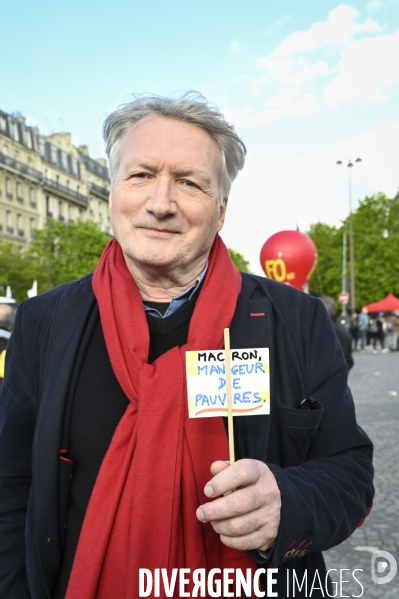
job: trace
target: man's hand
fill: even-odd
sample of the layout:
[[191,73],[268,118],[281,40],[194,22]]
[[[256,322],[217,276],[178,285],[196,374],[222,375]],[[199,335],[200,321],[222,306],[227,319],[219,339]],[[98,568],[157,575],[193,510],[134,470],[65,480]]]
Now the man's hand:
[[213,501],[199,507],[196,513],[198,519],[203,522],[210,522],[224,544],[232,548],[240,550],[260,549],[265,550],[272,546],[277,536],[280,519],[281,503],[281,495],[275,479],[269,468],[261,461],[249,459],[242,459],[231,466],[222,461],[217,461],[212,464],[211,471],[214,477],[205,485],[204,492],[207,497],[219,497]]

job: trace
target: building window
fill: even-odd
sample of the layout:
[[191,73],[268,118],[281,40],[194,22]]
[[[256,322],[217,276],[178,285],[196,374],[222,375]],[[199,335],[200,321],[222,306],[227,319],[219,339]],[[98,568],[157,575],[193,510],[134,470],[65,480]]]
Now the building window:
[[25,140],[26,144],[29,149],[32,149],[32,140],[31,133],[29,130],[25,130]]
[[20,182],[16,182],[16,193],[17,201],[18,201],[22,203],[23,202],[22,191],[21,183]]
[[12,124],[13,137],[15,141],[19,142],[19,130],[17,122],[13,121]]
[[6,120],[3,116],[0,116],[0,130],[5,131],[6,131],[7,127]]
[[17,232],[19,236],[24,236],[24,233],[22,225],[22,217],[19,213],[17,216]]
[[2,152],[4,156],[7,156],[8,154],[8,148],[5,144],[3,147],[3,151]]
[[35,227],[35,222],[34,218],[31,218],[30,221],[30,233],[31,237],[34,237]]
[[18,151],[14,151],[14,160],[18,160],[19,156],[19,152]]
[[13,196],[11,192],[11,180],[8,178],[7,177],[5,182],[6,186],[6,194],[7,198],[12,200],[13,198]]
[[72,168],[72,172],[77,178],[78,174],[78,163],[77,159],[72,157],[71,162]]
[[36,206],[36,204],[34,196],[34,190],[31,186],[31,188],[29,188],[29,201],[31,206],[35,208]]
[[45,140],[41,138],[38,139],[38,144],[39,152],[43,158],[45,155]]
[[62,167],[65,169],[63,170],[68,170],[68,165],[67,154],[65,152],[61,152],[61,157]]
[[47,216],[52,217],[53,215],[53,208],[52,197],[50,196],[46,196],[46,210]]
[[60,199],[59,202],[59,211],[58,216],[59,220],[63,221],[64,220],[63,211],[63,203]]
[[6,228],[8,233],[13,234],[14,232],[14,230],[12,226],[12,215],[11,211],[7,211],[6,214]]
[[51,159],[52,163],[57,164],[57,157],[58,151],[57,153],[57,148],[53,146],[51,146]]

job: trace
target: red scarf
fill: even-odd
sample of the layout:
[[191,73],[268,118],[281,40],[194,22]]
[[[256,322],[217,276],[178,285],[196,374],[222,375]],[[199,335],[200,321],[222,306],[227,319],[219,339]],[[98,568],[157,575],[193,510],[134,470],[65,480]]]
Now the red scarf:
[[[231,324],[241,286],[241,276],[233,264],[221,239],[217,236],[210,255],[208,268],[190,324],[187,344],[180,348],[176,346],[148,365],[149,331],[141,297],[126,264],[118,242],[114,238],[105,249],[93,277],[93,288],[99,307],[101,322],[112,367],[120,385],[130,402],[117,427],[100,469],[83,523],[65,599],[136,599],[139,595],[139,569],[167,568],[169,581],[173,568],[187,568],[194,569],[205,568],[207,573],[213,568],[240,568],[244,571],[254,565],[246,552],[232,550],[223,545],[211,525],[199,522],[195,515],[197,507],[208,500],[203,493],[204,484],[211,478],[210,465],[215,459],[228,459],[228,442],[222,418],[189,419],[185,375],[185,351],[223,348],[223,330]],[[178,578],[174,596],[178,596]],[[160,596],[164,597],[162,579]]]

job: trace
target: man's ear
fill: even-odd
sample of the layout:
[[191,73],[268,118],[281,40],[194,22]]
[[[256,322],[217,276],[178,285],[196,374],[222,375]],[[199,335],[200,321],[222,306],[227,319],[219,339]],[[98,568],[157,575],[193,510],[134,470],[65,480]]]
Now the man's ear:
[[228,197],[225,197],[222,201],[219,208],[218,226],[217,230],[218,232],[223,228],[225,217],[227,206],[228,201]]

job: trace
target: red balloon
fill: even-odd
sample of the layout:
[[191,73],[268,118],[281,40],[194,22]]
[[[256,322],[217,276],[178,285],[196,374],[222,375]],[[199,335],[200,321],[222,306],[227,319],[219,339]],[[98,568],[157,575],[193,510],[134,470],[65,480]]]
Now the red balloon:
[[261,265],[267,277],[292,286],[300,290],[304,291],[306,285],[309,281],[316,266],[317,260],[317,249],[311,238],[297,230],[281,231],[271,236],[264,244],[261,250],[260,257]]

